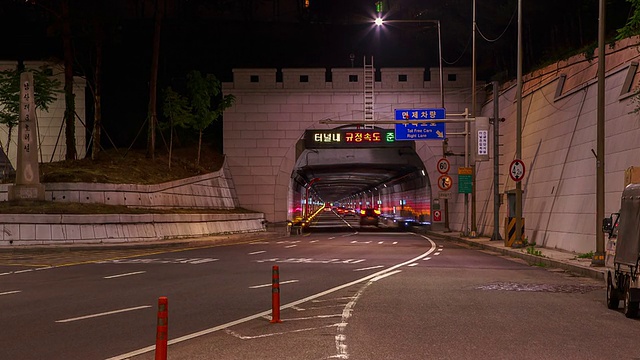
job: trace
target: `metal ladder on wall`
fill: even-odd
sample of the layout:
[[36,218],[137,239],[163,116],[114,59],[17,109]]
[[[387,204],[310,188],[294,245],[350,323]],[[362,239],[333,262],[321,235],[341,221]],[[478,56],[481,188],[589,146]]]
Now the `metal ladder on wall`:
[[364,128],[374,128],[374,125],[372,123],[374,120],[374,96],[375,74],[375,69],[373,65],[373,57],[371,57],[371,63],[367,65],[367,60],[365,56],[364,61],[364,100],[363,104],[364,106]]

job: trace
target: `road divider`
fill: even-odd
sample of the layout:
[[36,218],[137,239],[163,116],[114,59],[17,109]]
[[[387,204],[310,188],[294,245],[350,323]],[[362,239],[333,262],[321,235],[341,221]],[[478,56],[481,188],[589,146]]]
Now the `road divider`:
[[155,360],[167,360],[168,329],[168,297],[159,297],[158,302],[157,322],[156,337]]
[[280,301],[279,272],[279,268],[276,264],[272,268],[272,318],[271,323],[278,323],[282,322],[280,318]]

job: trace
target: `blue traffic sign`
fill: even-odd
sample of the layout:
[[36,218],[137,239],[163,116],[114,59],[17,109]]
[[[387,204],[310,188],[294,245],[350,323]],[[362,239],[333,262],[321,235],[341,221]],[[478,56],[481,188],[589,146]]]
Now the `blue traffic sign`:
[[425,109],[395,109],[395,120],[425,120],[425,123],[413,124],[395,124],[395,134],[396,140],[423,140],[444,139],[446,136],[445,127],[445,123],[441,122],[427,122],[430,120],[446,119],[446,112],[444,108],[430,108]]

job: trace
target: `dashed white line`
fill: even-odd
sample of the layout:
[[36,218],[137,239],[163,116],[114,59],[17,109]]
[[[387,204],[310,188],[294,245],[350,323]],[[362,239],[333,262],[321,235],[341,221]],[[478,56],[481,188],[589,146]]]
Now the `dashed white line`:
[[430,257],[426,257],[422,259],[422,260],[426,261],[427,260],[433,259]]
[[14,274],[23,273],[30,272],[34,270],[32,269],[26,269],[28,270],[23,270],[15,271]]
[[259,254],[266,253],[266,251],[257,251],[249,253],[249,255],[255,255]]
[[123,309],[106,312],[88,315],[74,318],[60,320],[54,321],[57,323],[64,323],[93,318],[120,313],[138,310],[142,309],[149,308],[152,306],[150,305],[144,305],[146,306],[141,306]]
[[440,255],[440,252],[436,252],[435,254],[434,252],[434,256],[436,256]]
[[285,248],[290,248],[297,247],[297,245],[287,245],[289,246],[285,246]]
[[352,271],[363,271],[375,269],[379,268],[383,268],[385,266],[381,265],[379,265],[377,266],[368,267],[364,268],[355,269]]
[[8,292],[4,292],[0,293],[0,296],[5,295],[7,295],[19,293],[22,291],[6,291]]
[[110,279],[123,277],[135,275],[146,273],[146,271],[138,271],[136,272],[126,273],[114,275],[109,276],[105,276],[104,279]]
[[[272,286],[272,284],[263,284],[261,285],[249,286],[250,289],[255,289],[259,288],[268,287]],[[287,281],[283,281],[279,282],[280,285],[285,284],[299,282],[299,280],[289,280]]]
[[315,243],[319,241],[320,240],[314,240],[310,241],[310,243]]
[[406,266],[410,267],[413,267],[418,265],[418,263],[413,263]]

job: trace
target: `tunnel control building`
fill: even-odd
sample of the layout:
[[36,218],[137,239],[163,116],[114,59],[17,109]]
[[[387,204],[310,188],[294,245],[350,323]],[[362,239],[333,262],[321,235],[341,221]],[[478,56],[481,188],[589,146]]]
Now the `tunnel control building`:
[[[406,146],[397,146],[393,149],[371,147],[367,149],[309,149],[304,145],[305,130],[355,129],[359,127],[340,123],[353,121],[365,123],[365,70],[358,68],[325,69],[321,68],[280,69],[233,69],[233,83],[223,83],[223,92],[236,96],[236,104],[224,113],[224,150],[235,185],[239,202],[243,207],[263,212],[269,222],[282,222],[293,219],[305,210],[306,185],[313,179],[318,179],[310,188],[318,200],[332,201],[339,200],[327,195],[331,184],[335,187],[347,181],[367,182],[371,188],[355,199],[363,206],[374,206],[381,202],[390,209],[393,188],[384,184],[393,182],[397,191],[402,191],[401,183],[416,184],[410,175],[417,172],[425,178],[421,190],[411,186],[410,201],[421,203],[421,207],[431,208],[431,200],[439,194],[434,182],[439,176],[435,165],[443,154],[442,139],[405,141]],[[440,108],[441,99],[438,68],[427,70],[423,68],[375,68],[373,120],[366,128],[395,129],[393,124],[375,124],[375,122],[394,120],[394,109]],[[443,74],[446,113],[462,113],[471,105],[471,68],[445,68]],[[450,149],[459,153],[464,153],[464,142],[462,137],[451,136],[449,140]],[[465,129],[463,124],[446,124],[447,132],[460,133]],[[464,164],[464,157],[450,157],[453,168]],[[323,124],[329,118],[336,124]],[[372,186],[380,184],[379,190]],[[460,217],[451,213],[452,218]]]

